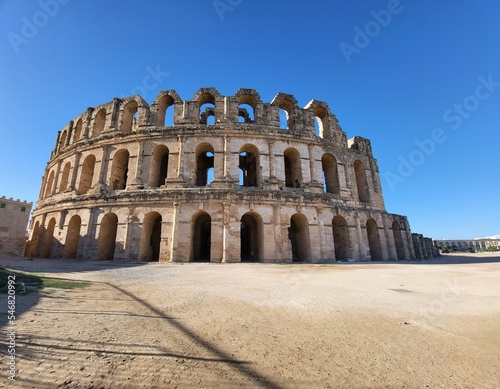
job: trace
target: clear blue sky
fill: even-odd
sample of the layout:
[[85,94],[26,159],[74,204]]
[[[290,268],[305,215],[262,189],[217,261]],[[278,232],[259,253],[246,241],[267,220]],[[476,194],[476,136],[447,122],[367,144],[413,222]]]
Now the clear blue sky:
[[436,238],[467,238],[499,234],[500,153],[498,147],[500,120],[500,2],[495,0],[470,1],[460,0],[342,1],[320,0],[312,2],[281,0],[100,1],[54,0],[0,1],[0,195],[36,202],[42,176],[59,130],[88,107],[137,92],[151,69],[159,69],[158,82],[144,89],[143,97],[151,104],[159,90],[175,89],[183,99],[190,99],[200,87],[215,86],[223,95],[232,95],[239,87],[256,88],[264,101],[269,103],[277,92],[292,93],[303,107],[313,98],[327,102],[349,138],[358,135],[369,138],[378,161],[387,211],[408,216],[412,231]]

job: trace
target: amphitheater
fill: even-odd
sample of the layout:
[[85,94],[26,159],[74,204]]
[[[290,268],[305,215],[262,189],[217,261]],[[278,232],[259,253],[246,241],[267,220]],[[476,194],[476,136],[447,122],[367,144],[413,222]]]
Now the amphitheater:
[[223,96],[214,88],[202,88],[189,100],[182,100],[174,90],[162,91],[151,105],[137,95],[112,101],[86,110],[59,132],[42,180],[41,190],[32,219],[26,254],[31,257],[176,262],[313,262],[390,260],[415,258],[415,240],[405,216],[388,213],[385,209],[377,163],[373,156],[370,141],[358,136],[348,140],[326,103],[313,100],[300,109],[293,95],[278,93],[270,103],[263,103],[255,89],[239,89],[234,96]]

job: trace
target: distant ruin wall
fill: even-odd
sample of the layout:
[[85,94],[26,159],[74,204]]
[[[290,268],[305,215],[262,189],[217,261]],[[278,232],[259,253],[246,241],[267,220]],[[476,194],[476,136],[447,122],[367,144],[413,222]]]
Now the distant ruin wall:
[[2,196],[0,199],[0,254],[14,255],[21,256],[24,254],[25,244],[27,236],[27,232],[28,222],[31,210],[33,204],[24,201],[16,200]]

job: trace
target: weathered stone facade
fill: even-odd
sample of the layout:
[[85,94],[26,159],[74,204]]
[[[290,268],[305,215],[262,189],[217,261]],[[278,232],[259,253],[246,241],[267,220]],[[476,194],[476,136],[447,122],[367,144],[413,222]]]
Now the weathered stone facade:
[[72,121],[59,133],[44,175],[39,198],[33,215],[29,251],[29,256],[83,259],[235,262],[244,261],[279,262],[323,262],[352,259],[360,261],[416,258],[407,217],[386,213],[377,164],[373,157],[370,141],[361,137],[347,138],[327,104],[314,100],[301,109],[292,95],[280,93],[269,103],[263,103],[255,90],[239,89],[234,96],[221,96],[215,88],[201,88],[191,100],[182,100],[174,90],[162,91],[150,107],[139,95],[118,99],[87,110]]
[[33,203],[29,203],[25,201],[15,200],[2,196],[0,199],[0,254],[16,255],[20,256],[24,254],[27,233],[28,221]]

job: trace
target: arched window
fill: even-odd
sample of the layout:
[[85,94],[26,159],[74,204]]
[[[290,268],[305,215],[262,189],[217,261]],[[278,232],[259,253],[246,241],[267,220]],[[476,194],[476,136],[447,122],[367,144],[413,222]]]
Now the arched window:
[[51,195],[52,193],[54,182],[54,175],[55,175],[54,171],[51,171],[49,175],[48,179],[46,183],[45,192],[45,196],[43,197],[47,197]]
[[71,163],[69,162],[67,162],[64,167],[63,170],[59,187],[59,192],[61,193],[65,191],[68,188],[69,176],[71,169]]
[[215,100],[214,96],[210,93],[203,93],[198,97],[199,119],[199,124],[207,124],[212,125],[216,123],[215,110]]
[[123,149],[116,152],[113,157],[110,181],[110,187],[114,190],[124,190],[127,184],[128,174],[129,152]]
[[239,158],[240,178],[240,185],[248,187],[257,187],[260,183],[260,178],[259,171],[260,167],[259,158],[259,151],[255,146],[251,145],[244,145],[240,150]]
[[65,244],[64,251],[64,258],[69,259],[75,259],[77,255],[78,249],[78,245],[80,237],[81,219],[79,215],[74,215],[70,220],[68,226]]
[[159,187],[165,184],[167,177],[168,171],[169,153],[169,149],[164,145],[159,145],[153,150],[152,159],[151,173],[150,178],[150,183],[151,187]]
[[325,192],[330,193],[336,194],[340,194],[340,189],[338,169],[337,162],[336,158],[332,154],[326,153],[322,157],[322,166],[324,178],[325,186]]
[[361,202],[369,203],[370,202],[369,198],[369,194],[364,165],[360,160],[356,160],[354,163],[355,174],[358,194],[359,200]]
[[402,233],[399,223],[395,220],[392,224],[393,235],[396,249],[397,257],[398,260],[402,260],[405,259],[405,252]]
[[280,128],[290,130],[294,130],[295,119],[294,114],[294,105],[290,100],[286,99],[282,99],[279,104],[280,114]]
[[290,226],[288,229],[288,237],[291,243],[292,251],[292,258],[294,262],[302,262],[310,260],[310,249],[309,226],[307,218],[303,214],[297,213],[291,217],[290,222]]
[[136,123],[136,117],[138,109],[138,105],[136,101],[132,101],[128,102],[125,106],[123,110],[123,117],[122,122],[121,129],[123,133],[130,133],[135,125]]
[[161,215],[157,212],[150,212],[144,217],[141,240],[139,258],[142,261],[159,261],[160,254],[160,250],[162,219]]
[[174,104],[174,98],[169,95],[165,95],[160,98],[158,105],[158,121],[157,126],[171,126],[175,123],[173,122]]
[[369,219],[366,224],[368,238],[371,260],[374,261],[382,260],[383,258],[382,250],[377,223],[373,219]]
[[315,116],[316,122],[316,135],[322,138],[326,139],[330,139],[329,116],[328,111],[324,107],[320,106],[316,106],[313,112]]
[[197,262],[210,262],[211,256],[211,218],[208,214],[203,212],[194,218],[193,225],[193,239],[192,244],[193,252],[192,261]]
[[59,146],[59,150],[61,150],[66,146],[67,136],[67,131],[65,130],[61,133],[60,137]]
[[81,139],[82,135],[82,121],[83,120],[79,119],[76,124],[75,126],[73,140],[74,143]]
[[285,177],[285,181],[286,187],[297,188],[301,188],[302,184],[301,161],[299,152],[293,148],[287,148],[284,153]]
[[102,107],[97,113],[94,119],[94,125],[92,135],[92,137],[96,137],[100,135],[103,131],[105,126],[106,118],[106,110]]
[[112,213],[107,213],[109,214],[104,215],[101,221],[100,225],[98,241],[98,251],[97,260],[113,260],[116,243],[116,239],[118,222],[118,218],[116,214]]
[[257,101],[253,95],[245,93],[241,95],[238,99],[238,121],[242,123],[253,123],[255,120],[255,112]]
[[240,257],[242,262],[256,262],[260,260],[262,251],[262,220],[259,214],[251,212],[244,214],[240,221],[240,250],[241,254]]
[[346,219],[339,215],[333,217],[332,224],[334,243],[335,255],[336,260],[345,260],[351,258],[351,251],[350,244],[348,227]]
[[78,194],[86,194],[92,186],[95,164],[96,160],[95,156],[91,154],[86,157],[82,165],[82,168],[78,190]]
[[207,143],[203,143],[198,146],[196,150],[196,167],[195,171],[196,177],[195,181],[197,186],[205,186],[209,184],[213,179],[214,173],[213,171],[214,167],[214,151],[213,146]]

